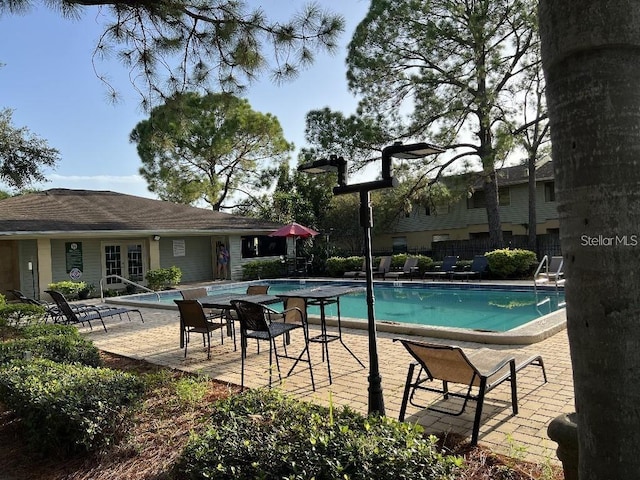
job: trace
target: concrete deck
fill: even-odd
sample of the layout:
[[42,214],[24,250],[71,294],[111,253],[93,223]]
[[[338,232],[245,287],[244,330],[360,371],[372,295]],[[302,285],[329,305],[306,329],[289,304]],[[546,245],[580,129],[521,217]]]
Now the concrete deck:
[[[438,343],[454,343],[469,351],[484,348],[542,355],[548,375],[548,383],[544,384],[540,368],[533,366],[527,367],[518,374],[519,415],[512,415],[508,382],[491,391],[486,398],[478,442],[497,452],[538,462],[559,463],[555,454],[556,444],[547,437],[546,430],[551,420],[559,414],[574,411],[574,396],[567,333],[563,330],[540,342],[530,345],[495,345],[422,337],[426,341]],[[199,335],[190,342],[187,358],[179,347],[179,320],[177,310],[141,309],[144,318],[143,324],[132,314],[132,322],[107,319],[107,333],[97,324],[90,332],[88,327],[80,329],[102,350],[178,369],[205,374],[221,382],[240,384],[241,362],[240,351],[234,351],[232,338],[227,337],[221,346],[218,332],[213,333],[211,359],[207,360]],[[281,388],[300,399],[321,404],[346,405],[365,414],[368,410],[368,339],[366,330],[343,329],[343,340],[367,367],[363,369],[339,342],[329,344],[333,384],[329,384],[326,364],[322,360],[320,344],[310,344],[316,390],[312,391],[308,367],[303,363],[298,365],[291,376],[284,378]],[[386,414],[397,419],[408,367],[412,359],[401,344],[391,338],[407,335],[378,332],[378,352]],[[428,432],[457,432],[470,438],[476,402],[472,402],[463,415],[456,417],[408,407],[406,420],[424,425]],[[268,385],[268,345],[264,343],[258,356],[255,342],[250,342],[246,361],[245,386],[262,387]],[[298,331],[291,340],[290,353],[298,353],[303,347],[302,331]],[[292,363],[285,359],[280,361],[282,370],[287,373]],[[433,394],[426,401],[439,402],[440,398]],[[318,325],[310,325],[311,335],[319,330]]]

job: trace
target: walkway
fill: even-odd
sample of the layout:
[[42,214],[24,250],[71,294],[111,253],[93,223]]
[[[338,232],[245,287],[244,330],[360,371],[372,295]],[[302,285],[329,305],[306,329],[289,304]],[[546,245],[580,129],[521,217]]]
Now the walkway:
[[[555,453],[556,444],[548,438],[546,432],[549,422],[560,413],[574,411],[574,396],[567,334],[565,330],[537,344],[525,346],[488,346],[505,351],[520,350],[542,354],[547,369],[548,383],[544,385],[540,369],[532,365],[518,373],[519,415],[512,416],[510,404],[510,388],[508,382],[490,392],[486,401],[480,431],[479,442],[497,452],[533,461],[558,463]],[[207,360],[199,337],[191,342],[187,359],[179,346],[178,311],[152,309],[141,309],[145,322],[133,318],[132,322],[108,320],[108,333],[96,326],[92,332],[84,330],[98,348],[113,353],[187,371],[203,373],[219,381],[235,384],[240,384],[240,351],[233,351],[233,340],[227,337],[221,346],[217,332],[212,335],[212,360]],[[363,369],[337,341],[329,345],[333,385],[329,384],[326,365],[322,361],[320,345],[311,344],[311,355],[317,390],[312,392],[308,370],[305,364],[298,365],[291,376],[284,379],[282,388],[298,398],[323,404],[346,405],[363,413],[367,412],[368,380],[368,368]],[[386,414],[394,418],[398,416],[408,365],[412,359],[401,344],[391,341],[395,335],[378,332],[378,351]],[[450,431],[470,436],[475,408],[473,403],[462,416],[455,417],[409,407],[406,420],[419,422],[430,432]],[[262,387],[268,384],[268,353],[262,345],[262,354],[258,356],[255,342],[250,342],[246,365],[245,382],[248,387]],[[343,329],[345,342],[368,367],[368,338],[365,330]],[[488,345],[464,342],[455,342],[465,349],[487,348]],[[287,372],[291,363],[285,359],[280,366]],[[292,338],[291,351],[295,351],[298,339]],[[442,339],[423,338],[427,341],[445,343]]]

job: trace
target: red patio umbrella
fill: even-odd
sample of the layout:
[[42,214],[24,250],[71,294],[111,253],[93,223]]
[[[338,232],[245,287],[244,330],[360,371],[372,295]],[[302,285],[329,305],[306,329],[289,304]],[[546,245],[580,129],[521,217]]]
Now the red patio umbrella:
[[271,233],[269,236],[278,237],[293,237],[306,238],[318,235],[318,232],[308,227],[302,225],[295,222],[292,222]]

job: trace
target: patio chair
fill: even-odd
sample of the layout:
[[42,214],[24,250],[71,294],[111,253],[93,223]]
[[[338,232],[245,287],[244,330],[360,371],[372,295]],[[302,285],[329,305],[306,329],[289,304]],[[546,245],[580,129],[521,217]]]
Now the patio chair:
[[92,330],[91,320],[100,320],[100,321],[106,333],[107,329],[103,319],[116,316],[118,316],[121,320],[124,313],[131,322],[130,314],[133,312],[138,313],[142,322],[145,322],[140,310],[121,307],[112,307],[105,305],[99,305],[93,306],[84,304],[79,308],[74,308],[68,302],[62,293],[51,290],[44,291],[51,296],[59,310],[59,315],[55,321],[66,324],[82,324],[87,323]]
[[[516,372],[531,364],[541,367],[545,384],[548,380],[541,355],[527,356],[515,356],[484,348],[467,355],[460,347],[436,344],[397,338],[393,341],[400,341],[416,361],[409,366],[399,417],[400,422],[404,420],[408,403],[419,408],[432,410],[440,413],[458,416],[464,412],[467,404],[470,400],[477,403],[472,433],[471,445],[477,444],[485,394],[504,382],[509,381],[511,385],[511,399],[513,414],[518,414]],[[443,395],[444,400],[454,397],[464,399],[461,410],[455,411],[415,403],[415,393],[420,390],[435,392]],[[463,385],[467,391],[449,391],[449,383]],[[442,381],[442,388],[435,388],[424,384],[436,380]],[[417,376],[413,376],[418,365],[420,367]]]
[[430,278],[441,278],[446,277],[450,279],[454,271],[455,271],[458,258],[457,256],[446,256],[443,261],[442,265],[434,271],[425,271],[423,275],[423,279]]
[[184,337],[185,358],[186,359],[190,333],[200,333],[203,337],[203,343],[207,348],[207,359],[211,359],[211,333],[216,330],[220,330],[221,334],[221,343],[223,343],[224,335],[222,330],[226,325],[226,323],[212,322],[208,320],[206,313],[199,301],[194,299],[185,299],[181,300],[174,300],[178,307],[180,315],[181,332]]
[[[242,300],[232,300],[232,304],[237,313],[240,324],[241,342],[241,388],[244,389],[244,372],[247,349],[247,339],[252,338],[261,341],[268,341],[270,346],[269,355],[269,388],[272,383],[272,371],[273,357],[275,356],[276,367],[280,382],[282,381],[279,358],[288,358],[296,361],[287,374],[288,376],[299,361],[308,362],[313,391],[315,387],[308,345],[308,334],[302,310],[296,307],[279,312],[264,305]],[[304,348],[298,357],[289,356],[286,349],[286,341],[291,332],[300,328],[304,334]],[[284,355],[277,352],[276,337],[284,336]],[[306,354],[306,360],[302,358]]]
[[390,271],[385,274],[383,278],[388,279],[398,280],[400,276],[408,275],[411,280],[414,273],[418,271],[418,258],[414,257],[407,257],[403,266],[401,270],[395,271]]
[[451,273],[452,278],[457,279],[468,280],[473,277],[474,278],[482,279],[482,275],[485,274],[488,269],[488,260],[486,256],[482,255],[475,255],[470,267],[462,271],[455,271]]
[[246,294],[249,295],[264,295],[268,294],[268,291],[270,287],[270,285],[260,284],[256,285],[250,285],[247,287]]
[[[235,345],[235,328],[233,319],[227,311],[221,309],[207,308],[202,307],[207,320],[210,321],[217,320],[220,324],[222,326],[217,328],[228,326],[230,333]],[[188,289],[180,291],[183,300],[197,300],[207,296],[207,290],[203,286],[198,288]],[[221,330],[221,338],[223,344],[224,342],[224,335]]]

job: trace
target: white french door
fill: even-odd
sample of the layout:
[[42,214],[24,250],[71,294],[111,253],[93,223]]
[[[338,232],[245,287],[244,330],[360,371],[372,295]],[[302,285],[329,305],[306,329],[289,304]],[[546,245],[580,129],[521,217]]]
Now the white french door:
[[145,259],[143,242],[133,241],[134,242],[111,242],[103,244],[103,264],[102,266],[104,274],[107,278],[105,283],[111,288],[117,288],[124,287],[125,283],[119,278],[109,276],[116,275],[137,283],[143,282],[147,267]]

